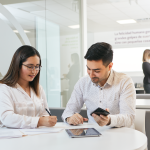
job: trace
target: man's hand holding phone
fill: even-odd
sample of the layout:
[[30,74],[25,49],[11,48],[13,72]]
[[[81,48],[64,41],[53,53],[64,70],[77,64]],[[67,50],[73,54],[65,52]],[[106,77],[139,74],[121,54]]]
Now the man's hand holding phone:
[[[100,115],[102,114],[98,115],[93,112],[92,114],[91,114],[94,119],[99,125],[99,126],[103,126],[108,125],[111,123],[111,119],[109,115],[105,116],[107,115]],[[109,112],[109,110],[110,109],[106,108],[106,111]]]
[[71,125],[74,125],[83,124],[84,121],[88,121],[88,119],[87,118],[83,118],[80,114],[77,113],[73,115],[72,116],[67,118],[67,122]]

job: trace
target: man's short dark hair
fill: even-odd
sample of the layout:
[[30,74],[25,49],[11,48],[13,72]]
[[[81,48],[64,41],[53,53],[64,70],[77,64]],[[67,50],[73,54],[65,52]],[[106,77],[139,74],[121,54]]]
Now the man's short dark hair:
[[96,43],[91,46],[88,50],[85,56],[83,57],[86,59],[91,61],[93,60],[98,61],[96,60],[101,60],[103,61],[103,65],[107,67],[112,61],[113,59],[113,53],[112,46],[110,44],[103,42],[98,42],[100,43]]

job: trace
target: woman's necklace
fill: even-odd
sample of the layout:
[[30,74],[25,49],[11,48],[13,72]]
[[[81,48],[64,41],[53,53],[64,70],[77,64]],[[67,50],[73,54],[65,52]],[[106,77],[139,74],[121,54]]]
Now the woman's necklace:
[[29,86],[25,88],[25,93],[29,87]]

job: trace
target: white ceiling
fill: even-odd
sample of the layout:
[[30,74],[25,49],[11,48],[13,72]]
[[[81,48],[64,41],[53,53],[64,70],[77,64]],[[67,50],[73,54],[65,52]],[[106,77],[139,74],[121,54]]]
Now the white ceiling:
[[[133,19],[150,18],[150,0],[87,0],[87,18],[88,32],[99,32],[106,31],[123,30],[138,29],[149,28],[150,26],[150,22],[143,22],[132,24],[126,24],[122,25],[117,23],[116,20]],[[32,2],[28,2],[12,4],[5,5],[5,6],[13,15],[19,22],[25,30],[30,30],[35,29],[35,20],[37,16],[44,18],[46,17],[49,20],[59,25],[61,30],[61,32],[67,33],[69,32],[74,33],[78,33],[78,29],[72,29],[68,28],[68,26],[75,25],[79,24],[79,11],[78,7],[79,7],[75,0],[46,0],[45,4],[45,0],[37,1],[31,1]],[[7,20],[1,15],[0,14],[0,18]],[[45,10],[45,5],[46,7],[46,13]]]
[[[118,30],[128,30],[133,29],[150,28],[150,22],[144,22],[133,24],[126,24],[122,25],[117,23],[116,21],[119,20],[133,19],[150,18],[150,0],[87,0],[87,9],[88,27],[88,31],[91,32],[111,31]],[[99,28],[91,28],[91,20],[93,21],[92,24],[95,22],[95,26],[99,25]]]
[[[74,30],[68,27],[68,26],[75,25],[79,24],[79,11],[77,7],[76,8],[75,10],[74,6],[74,2],[71,0],[49,0],[33,1],[31,0],[31,2],[20,3],[4,5],[11,13],[17,20],[25,30],[31,30],[35,29],[35,21],[36,17],[41,17],[45,20],[45,16],[49,21],[51,21],[59,25],[60,27],[60,31],[63,33],[77,33],[79,32],[78,28],[77,30]],[[0,18],[8,22],[9,22],[6,18],[1,15],[0,14]],[[46,6],[46,10],[45,12],[45,8]]]

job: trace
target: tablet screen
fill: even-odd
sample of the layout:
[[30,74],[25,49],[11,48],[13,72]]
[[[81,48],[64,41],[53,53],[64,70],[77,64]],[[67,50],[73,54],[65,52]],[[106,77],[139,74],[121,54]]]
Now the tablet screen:
[[95,129],[93,128],[81,128],[79,129],[66,129],[66,131],[70,137],[90,137],[99,136],[102,134],[100,133]]

